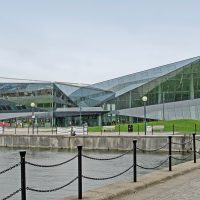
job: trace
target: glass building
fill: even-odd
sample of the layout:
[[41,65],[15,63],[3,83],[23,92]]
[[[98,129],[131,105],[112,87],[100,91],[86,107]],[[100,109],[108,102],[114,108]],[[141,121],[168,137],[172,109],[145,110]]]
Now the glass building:
[[45,82],[2,79],[0,85],[0,120],[8,120],[20,118],[30,118],[34,109],[29,106],[34,102],[36,106],[34,110],[36,117],[38,113],[38,123],[48,124],[62,126],[66,126],[70,124],[78,125],[86,122],[90,125],[96,125],[116,123],[120,120],[120,122],[132,122],[144,118],[144,113],[142,97],[147,96],[147,117],[151,120],[186,119],[200,119],[200,57],[193,58],[162,66],[140,72],[90,85],[84,84],[78,84],[55,82]]

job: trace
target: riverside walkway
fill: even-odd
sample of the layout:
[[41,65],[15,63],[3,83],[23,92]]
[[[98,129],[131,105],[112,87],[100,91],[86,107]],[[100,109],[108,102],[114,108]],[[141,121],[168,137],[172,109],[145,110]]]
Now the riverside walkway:
[[132,194],[126,195],[124,197],[116,198],[113,199],[117,200],[166,200],[199,200],[200,198],[200,187],[199,189],[200,181],[200,169],[197,169],[193,171],[178,177],[170,179],[166,181],[162,181],[162,182],[155,185],[153,185],[140,191],[136,192]]
[[[174,166],[171,172],[168,171],[168,169],[164,169],[148,174],[138,177],[138,181],[135,183],[131,182],[121,182],[113,184],[108,185],[104,187],[99,188],[87,192],[83,194],[83,199],[92,200],[148,200],[195,200],[199,200],[200,192],[200,159],[198,159],[196,164],[192,162],[194,161],[191,161]],[[63,198],[62,200],[74,200],[78,197],[70,196],[72,197]]]

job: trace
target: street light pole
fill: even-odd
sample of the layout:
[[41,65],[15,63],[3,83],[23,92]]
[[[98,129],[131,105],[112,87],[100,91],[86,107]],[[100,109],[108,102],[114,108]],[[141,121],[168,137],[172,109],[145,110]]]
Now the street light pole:
[[31,105],[32,111],[32,117],[31,115],[32,119],[32,134],[34,134],[34,124],[35,118],[34,111],[35,103],[33,102],[29,105]]
[[147,96],[143,96],[142,99],[142,100],[144,104],[144,132],[146,136],[146,108]]

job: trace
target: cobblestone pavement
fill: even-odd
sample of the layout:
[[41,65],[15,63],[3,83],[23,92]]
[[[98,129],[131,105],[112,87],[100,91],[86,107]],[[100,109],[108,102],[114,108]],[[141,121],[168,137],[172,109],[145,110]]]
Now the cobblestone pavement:
[[133,194],[128,195],[124,197],[116,198],[115,200],[167,200],[199,200],[200,198],[200,169],[197,169],[193,171],[179,177],[171,179],[166,181],[139,191]]

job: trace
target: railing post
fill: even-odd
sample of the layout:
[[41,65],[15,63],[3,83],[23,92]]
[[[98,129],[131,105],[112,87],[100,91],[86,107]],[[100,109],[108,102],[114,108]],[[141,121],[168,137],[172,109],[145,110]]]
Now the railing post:
[[16,135],[16,131],[17,125],[15,125],[15,133]]
[[168,136],[169,144],[169,171],[172,171],[172,156],[171,158],[172,154],[172,136]]
[[20,151],[21,163],[21,200],[26,200],[26,178],[25,163],[25,157],[26,151]]
[[197,132],[197,124],[195,124],[195,135]]
[[32,118],[32,135],[34,135],[34,120]]
[[28,126],[28,135],[29,133],[29,124]]
[[152,136],[153,134],[153,124],[152,126]]
[[51,132],[52,130],[52,136],[54,131],[53,132],[53,127],[52,125]]
[[133,181],[136,182],[137,182],[137,157],[136,150],[137,140],[133,140]]
[[120,134],[120,124],[118,125],[119,131],[119,136]]
[[193,133],[193,153],[194,159],[194,163],[196,163],[196,142],[195,135],[197,134]]
[[173,136],[175,131],[174,123],[173,126]]
[[138,136],[139,134],[139,123],[138,125]]
[[82,146],[77,146],[78,150],[78,199],[82,199]]
[[57,124],[56,126],[56,136],[57,134]]

